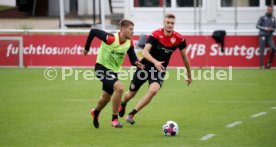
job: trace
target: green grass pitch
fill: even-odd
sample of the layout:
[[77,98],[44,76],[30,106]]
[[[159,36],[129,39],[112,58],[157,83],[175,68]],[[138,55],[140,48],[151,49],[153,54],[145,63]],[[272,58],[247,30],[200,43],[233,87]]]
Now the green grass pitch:
[[[92,120],[88,110],[95,106],[101,92],[101,82],[93,80],[84,80],[82,77],[75,81],[74,77],[70,77],[65,80],[61,80],[60,74],[55,80],[49,81],[44,78],[43,69],[12,69],[0,68],[0,146],[80,146],[111,146],[128,147],[138,146],[159,147],[176,146],[180,147],[185,146],[235,147],[240,146],[269,146],[273,147],[276,146],[276,110],[271,108],[276,107],[276,70],[245,70],[233,69],[233,80],[227,80],[223,81],[215,80],[206,80],[194,81],[188,88],[183,80],[176,80],[176,70],[169,70],[170,78],[165,81],[161,91],[157,94],[149,105],[135,116],[136,124],[132,126],[126,123],[123,118],[119,118],[125,128],[119,129],[111,128],[111,103],[107,105],[100,115],[100,129],[95,129],[92,125]],[[177,122],[180,128],[179,134],[175,137],[165,137],[162,133],[162,124],[168,120],[173,120]],[[127,105],[127,113],[134,107],[136,103],[147,90],[147,84],[145,84],[134,99]],[[242,121],[242,124],[232,128],[227,128],[226,125],[236,121]],[[216,134],[213,138],[203,141],[199,139],[208,134]],[[249,117],[260,112],[266,112],[266,114],[255,118]],[[127,90],[130,82],[129,80],[123,81],[125,90]],[[58,69],[59,75],[62,69]]]

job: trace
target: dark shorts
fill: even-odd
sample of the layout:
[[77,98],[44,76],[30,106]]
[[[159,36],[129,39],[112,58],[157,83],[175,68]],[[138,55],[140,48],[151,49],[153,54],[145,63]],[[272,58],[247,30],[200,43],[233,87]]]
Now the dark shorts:
[[148,81],[149,85],[155,82],[157,82],[161,88],[164,81],[164,78],[166,73],[165,69],[164,71],[156,71],[158,70],[152,67],[155,71],[147,69],[145,70],[141,69],[137,69],[134,74],[129,89],[131,91],[138,91],[143,84],[147,81]]
[[109,94],[112,95],[114,91],[114,85],[118,79],[117,73],[114,73],[112,70],[108,69],[102,65],[98,63],[96,63],[95,68],[96,77],[102,82],[102,90],[103,90]]

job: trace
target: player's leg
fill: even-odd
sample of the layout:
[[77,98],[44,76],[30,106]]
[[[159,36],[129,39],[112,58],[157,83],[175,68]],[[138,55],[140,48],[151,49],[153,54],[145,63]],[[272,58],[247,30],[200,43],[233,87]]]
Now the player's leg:
[[106,73],[107,69],[103,66],[102,65],[97,63],[95,66],[95,70],[96,76],[102,83],[102,91],[103,91],[101,96],[98,101],[96,108],[90,110],[90,112],[93,118],[93,124],[95,128],[99,128],[99,123],[98,118],[101,111],[106,105],[110,100],[111,98],[112,92],[113,94],[112,88],[110,91],[109,88],[105,85],[107,85]]
[[122,102],[122,103],[126,103],[125,104],[129,101],[136,95],[138,91],[136,91],[128,90],[125,94],[123,99]]
[[114,74],[114,78],[107,77],[105,81],[104,79],[103,90],[110,96],[108,101],[101,101],[106,105],[110,100],[110,98],[113,94],[112,101],[112,118],[111,125],[116,128],[122,128],[123,126],[119,123],[118,118],[118,108],[120,105],[121,99],[123,92],[123,86],[121,82],[117,79],[117,74]]
[[111,99],[111,95],[105,91],[103,89],[102,94],[99,100],[95,109],[96,110],[101,111],[106,105],[110,100]]
[[118,118],[118,109],[120,105],[121,101],[121,98],[123,94],[123,87],[122,83],[118,80],[117,73],[111,72],[113,71],[108,70],[105,74],[105,78],[103,78],[103,84],[104,82],[103,90],[110,94],[111,95],[113,95],[112,100],[112,118],[111,125],[116,128],[122,128],[123,126],[119,123]]
[[129,100],[130,100],[135,96],[138,91],[134,91],[128,90],[125,94],[123,99],[119,108],[119,116],[122,117],[124,116],[125,112],[126,106]]
[[166,71],[162,71],[152,70],[154,71],[153,74],[151,72],[148,79],[149,81],[149,88],[146,94],[147,95],[144,95],[136,105],[134,109],[130,112],[126,118],[126,121],[130,123],[130,124],[134,124],[135,122],[133,118],[136,113],[142,109],[151,102],[152,98],[156,95],[162,86],[164,79]]
[[127,103],[134,97],[142,85],[146,82],[147,78],[146,76],[147,74],[146,75],[147,72],[143,70],[139,69],[137,69],[133,76],[129,89],[125,94],[123,99],[119,108],[119,116],[122,117],[124,116]]
[[[102,90],[103,90],[103,94],[99,101],[97,106],[91,113],[94,119],[93,120],[94,127],[97,128],[99,127],[98,118],[98,116],[100,112],[106,105],[110,100],[112,95],[113,95],[115,89],[115,93],[113,99],[113,109],[114,111],[114,106],[117,110],[116,111],[112,113],[112,124],[114,127],[118,127],[120,128],[122,127],[120,123],[118,121],[117,111],[120,104],[121,98],[123,92],[122,88],[123,90],[122,84],[119,82],[118,81],[117,74],[106,68],[100,64],[96,64],[95,67],[96,75],[99,80],[103,83]],[[115,122],[113,121],[116,120]],[[119,96],[119,100],[118,98]]]
[[268,69],[271,68],[271,64],[272,65],[275,52],[275,46],[272,34],[271,37],[270,35],[267,39],[267,42],[270,48],[271,48],[271,52],[270,57],[268,61],[267,66]]
[[121,128],[123,127],[118,121],[118,110],[121,102],[121,98],[123,94],[123,84],[118,80],[117,80],[114,85],[114,94],[112,100],[112,106],[113,104],[112,113],[112,125],[117,128]]
[[146,95],[143,96],[141,100],[140,98],[140,100],[135,107],[135,110],[138,111],[139,111],[148,104],[157,93],[160,89],[160,84],[156,82],[155,82],[151,84],[150,83],[149,88],[146,94]]
[[114,88],[113,103],[113,115],[117,115],[118,113],[118,109],[119,107],[121,102],[121,98],[123,94],[123,86],[121,82],[119,81],[118,81],[114,84]]
[[101,111],[106,105],[110,100],[111,99],[111,95],[105,91],[103,90],[102,94],[99,100],[98,101],[97,105],[95,109],[91,109],[90,111],[93,118],[93,124],[95,128],[99,128],[99,115]]
[[149,104],[152,99],[157,93],[160,89],[160,84],[156,82],[154,82],[150,84],[149,87],[148,91],[147,91],[146,95],[145,95],[139,100],[134,109],[130,112],[126,118],[126,121],[131,124],[133,125],[135,122],[133,118],[135,114],[147,105]]
[[264,56],[264,52],[265,48],[266,38],[265,36],[259,36],[259,40],[260,54],[260,68],[263,69],[264,67],[264,62],[263,64]]

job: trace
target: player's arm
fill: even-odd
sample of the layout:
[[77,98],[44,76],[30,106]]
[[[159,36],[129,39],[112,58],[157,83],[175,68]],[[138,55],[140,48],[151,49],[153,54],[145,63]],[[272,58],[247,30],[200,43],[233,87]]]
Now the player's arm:
[[267,28],[263,26],[263,19],[264,18],[260,17],[257,23],[256,28],[261,30],[266,31]]
[[264,21],[265,21],[263,17],[260,17],[260,18],[257,23],[256,28],[260,30],[270,32],[274,31],[274,29],[273,25],[269,27],[265,27],[264,25]]
[[131,46],[127,52],[128,53],[129,59],[131,63],[133,66],[137,66],[138,68],[143,69],[144,67],[144,66],[138,59],[136,55],[134,50],[134,46],[132,44]]
[[184,39],[178,46],[178,47],[180,50],[181,56],[187,71],[188,77],[188,81],[187,79],[188,86],[191,84],[192,80],[191,69],[189,60],[186,53],[186,45],[187,47],[186,42]]
[[86,55],[89,51],[91,43],[94,38],[95,37],[96,37],[108,44],[111,44],[115,39],[113,35],[106,32],[102,30],[96,29],[91,29],[86,41],[85,48],[83,52],[84,55]]
[[152,36],[151,35],[148,39],[146,44],[142,52],[142,55],[145,59],[154,64],[155,67],[160,71],[160,70],[164,70],[165,69],[163,65],[161,64],[165,62],[163,61],[159,61],[152,57],[150,53],[149,53],[151,49],[153,44],[155,44],[157,40]]

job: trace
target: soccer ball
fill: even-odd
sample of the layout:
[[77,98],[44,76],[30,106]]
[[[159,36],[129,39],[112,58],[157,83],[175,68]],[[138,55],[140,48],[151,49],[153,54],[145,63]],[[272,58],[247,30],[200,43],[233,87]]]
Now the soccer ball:
[[178,134],[179,130],[178,124],[175,122],[170,120],[170,121],[165,122],[162,128],[163,132],[165,136],[174,136]]

